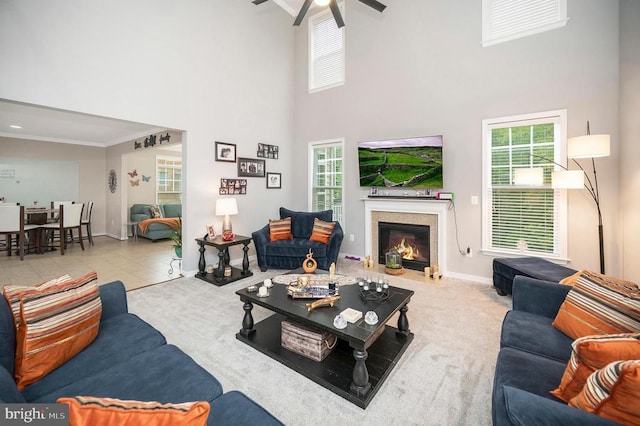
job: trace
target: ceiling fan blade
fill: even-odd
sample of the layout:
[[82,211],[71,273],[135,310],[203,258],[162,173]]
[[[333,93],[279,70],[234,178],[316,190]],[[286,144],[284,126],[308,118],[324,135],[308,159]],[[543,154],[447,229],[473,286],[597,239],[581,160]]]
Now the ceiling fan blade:
[[253,0],[252,3],[256,5],[262,4],[263,3],[269,0]]
[[298,27],[301,23],[308,10],[313,2],[313,0],[305,0],[305,1],[293,25]]
[[384,12],[383,11],[386,7],[385,5],[381,3],[376,0],[358,0],[361,2],[375,9],[380,12]]
[[339,29],[345,26],[345,24],[343,18],[342,18],[340,10],[336,0],[331,0],[330,4],[329,5],[334,17],[336,23]]

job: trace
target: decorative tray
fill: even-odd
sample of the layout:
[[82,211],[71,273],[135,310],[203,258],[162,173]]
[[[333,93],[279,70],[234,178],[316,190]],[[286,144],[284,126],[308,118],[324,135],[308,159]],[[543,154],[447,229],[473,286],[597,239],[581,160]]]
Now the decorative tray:
[[303,299],[322,298],[326,298],[336,296],[339,294],[338,289],[331,289],[325,286],[319,286],[299,287],[291,285],[287,290],[288,295],[295,299]]
[[357,278],[349,276],[334,274],[333,280],[329,274],[287,274],[283,275],[279,275],[272,278],[272,282],[280,284],[292,285],[298,282],[298,278],[303,277],[308,277],[310,286],[327,287],[330,282],[336,283],[336,287],[343,285],[357,284],[358,280]]

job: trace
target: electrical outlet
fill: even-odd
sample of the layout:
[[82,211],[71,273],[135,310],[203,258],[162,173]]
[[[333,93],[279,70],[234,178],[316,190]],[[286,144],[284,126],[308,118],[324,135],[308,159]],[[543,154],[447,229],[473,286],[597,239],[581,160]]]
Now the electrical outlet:
[[353,234],[349,234],[349,238],[350,242],[354,242],[355,240],[355,235]]
[[467,247],[466,254],[467,257],[471,257],[473,256],[473,252],[471,248],[469,247]]

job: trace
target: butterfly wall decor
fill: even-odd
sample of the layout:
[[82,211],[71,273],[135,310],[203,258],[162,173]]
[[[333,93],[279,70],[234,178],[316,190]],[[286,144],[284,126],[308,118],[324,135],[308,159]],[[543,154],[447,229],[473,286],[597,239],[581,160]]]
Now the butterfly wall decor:
[[139,184],[140,180],[138,179],[134,180],[130,180],[130,183],[132,187],[135,186],[139,186]]
[[143,182],[149,182],[151,178],[151,176],[148,176],[142,175],[142,178]]
[[134,169],[132,172],[128,172],[128,173],[132,179],[138,175],[137,170],[138,169]]

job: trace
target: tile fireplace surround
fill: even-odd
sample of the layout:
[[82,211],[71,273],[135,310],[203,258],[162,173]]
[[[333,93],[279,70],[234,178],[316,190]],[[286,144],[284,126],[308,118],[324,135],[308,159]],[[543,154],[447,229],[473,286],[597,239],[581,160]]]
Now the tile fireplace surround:
[[440,200],[411,198],[407,199],[389,198],[362,199],[365,205],[365,251],[377,264],[378,254],[378,221],[409,224],[426,225],[430,226],[430,265],[438,264],[442,275],[446,275],[447,271],[446,252],[447,206],[449,202]]

